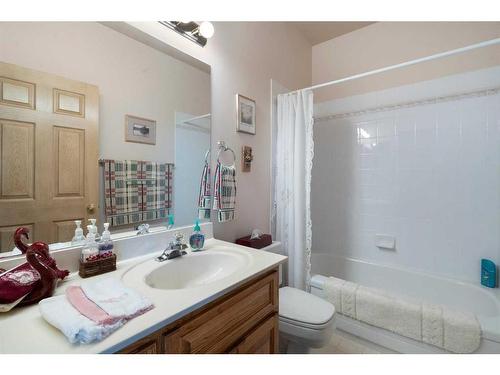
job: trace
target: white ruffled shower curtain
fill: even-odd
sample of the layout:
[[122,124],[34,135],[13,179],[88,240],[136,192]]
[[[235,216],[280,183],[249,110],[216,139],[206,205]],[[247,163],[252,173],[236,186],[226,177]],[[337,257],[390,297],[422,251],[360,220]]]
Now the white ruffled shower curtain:
[[276,229],[276,239],[281,242],[285,253],[288,257],[288,285],[297,288],[309,291],[310,287],[311,252],[312,234],[310,206],[310,191],[312,162],[314,153],[313,130],[313,96],[312,91],[300,91],[292,94],[278,95],[277,102],[276,168],[275,191]]

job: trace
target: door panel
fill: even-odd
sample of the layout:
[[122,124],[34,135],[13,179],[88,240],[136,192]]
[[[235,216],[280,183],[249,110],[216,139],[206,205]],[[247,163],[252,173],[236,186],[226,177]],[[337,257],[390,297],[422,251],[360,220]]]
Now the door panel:
[[1,152],[0,161],[0,178],[1,182],[0,199],[33,199],[34,195],[34,171],[35,167],[34,162],[34,140],[35,130],[34,124],[30,123],[11,121],[0,119],[0,148]]
[[[15,246],[13,239],[13,235],[18,226],[6,226],[4,227],[0,227],[0,252],[7,252],[12,250]],[[30,234],[35,233],[34,226],[32,223],[27,224],[26,223],[18,225],[22,225],[30,230]]]
[[[16,227],[26,223],[32,223],[36,235],[29,240],[44,241],[50,243],[71,240],[74,229],[73,220],[96,217],[87,213],[86,207],[91,204],[98,205],[98,88],[92,85],[0,62],[0,81],[3,90],[0,95],[0,228]],[[0,251],[10,250],[2,247]]]
[[81,129],[77,129],[53,126],[54,136],[54,165],[55,179],[54,183],[55,189],[55,197],[71,196],[84,197],[84,180],[85,158],[85,131]]
[[75,218],[71,220],[61,221],[57,221],[52,224],[54,224],[55,236],[56,242],[66,242],[71,241],[74,235],[75,225],[73,220],[82,220],[82,218],[75,217]]

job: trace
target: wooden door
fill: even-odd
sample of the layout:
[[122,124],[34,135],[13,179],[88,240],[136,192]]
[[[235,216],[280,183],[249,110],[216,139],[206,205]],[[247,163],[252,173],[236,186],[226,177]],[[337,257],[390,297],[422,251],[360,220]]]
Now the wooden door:
[[49,243],[70,241],[74,232],[74,219],[86,220],[97,215],[98,193],[98,108],[99,94],[96,86],[17,66],[0,62],[0,251],[10,251],[13,247],[11,236],[17,226],[28,226],[31,230],[31,239]]

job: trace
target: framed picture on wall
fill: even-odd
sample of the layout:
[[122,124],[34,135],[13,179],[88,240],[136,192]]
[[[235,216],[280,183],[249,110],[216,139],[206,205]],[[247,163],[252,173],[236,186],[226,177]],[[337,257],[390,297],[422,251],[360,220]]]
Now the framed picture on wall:
[[156,121],[152,120],[129,115],[125,115],[125,141],[128,142],[142,143],[146,144],[155,145],[156,143]]
[[237,93],[237,131],[249,134],[256,135],[256,102],[251,99]]

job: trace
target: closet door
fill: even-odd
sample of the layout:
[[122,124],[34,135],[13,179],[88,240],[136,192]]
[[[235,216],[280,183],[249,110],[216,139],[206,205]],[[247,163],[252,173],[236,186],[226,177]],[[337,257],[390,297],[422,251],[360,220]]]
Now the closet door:
[[12,251],[12,234],[17,226],[28,226],[31,231],[30,242],[36,240],[52,243],[71,240],[74,230],[73,220],[84,219],[97,216],[98,188],[98,88],[95,86],[0,62],[0,251]]

